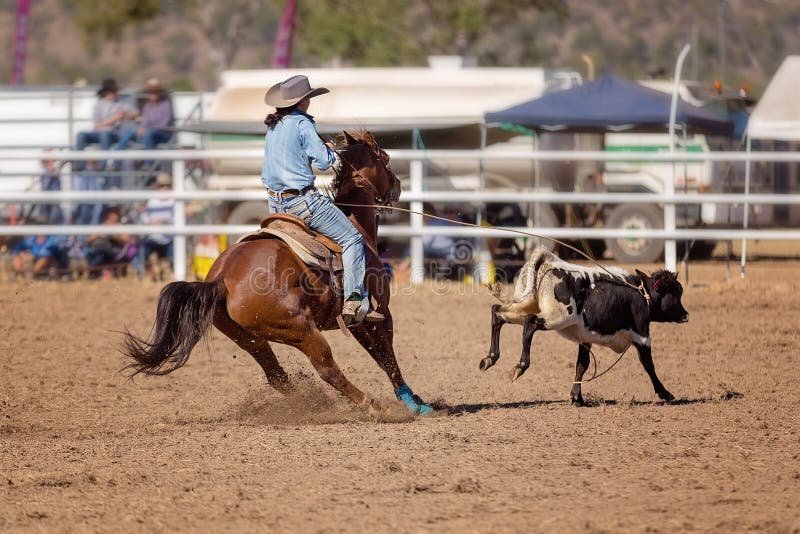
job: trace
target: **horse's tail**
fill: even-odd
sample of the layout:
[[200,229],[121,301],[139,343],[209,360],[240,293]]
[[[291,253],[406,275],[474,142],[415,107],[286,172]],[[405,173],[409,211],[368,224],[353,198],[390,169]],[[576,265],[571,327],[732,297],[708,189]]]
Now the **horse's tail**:
[[204,336],[212,325],[216,304],[225,297],[225,287],[221,279],[213,282],[188,282],[178,281],[167,284],[160,293],[152,340],[141,339],[126,331],[122,353],[134,360],[125,369],[133,369],[132,375],[143,373],[151,375],[162,375],[167,374],[183,366],[188,359],[193,348]]

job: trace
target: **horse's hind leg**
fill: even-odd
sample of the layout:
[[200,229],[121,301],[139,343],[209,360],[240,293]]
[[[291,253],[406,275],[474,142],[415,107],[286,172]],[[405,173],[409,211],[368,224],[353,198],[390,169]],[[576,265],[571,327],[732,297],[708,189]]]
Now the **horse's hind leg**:
[[279,363],[275,354],[266,338],[248,331],[233,321],[223,308],[215,315],[214,325],[224,334],[235,342],[241,348],[251,354],[263,370],[270,385],[281,393],[285,395],[292,391],[293,387],[286,372]]
[[357,388],[346,378],[332,357],[332,351],[324,337],[317,329],[312,326],[312,330],[302,340],[291,344],[307,355],[320,377],[357,405],[368,410],[380,410],[380,406]]

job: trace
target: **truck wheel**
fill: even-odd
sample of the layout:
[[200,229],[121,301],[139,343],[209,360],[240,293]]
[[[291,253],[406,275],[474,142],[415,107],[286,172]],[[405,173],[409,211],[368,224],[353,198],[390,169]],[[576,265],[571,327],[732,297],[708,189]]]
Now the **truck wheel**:
[[[261,220],[269,214],[269,210],[267,202],[253,201],[247,201],[236,206],[231,212],[227,219],[227,224],[248,225],[252,225],[253,231],[258,230]],[[228,242],[230,246],[242,235],[228,235]]]
[[[538,224],[543,228],[555,228],[560,226],[557,215],[551,207],[547,205],[539,205],[539,211]],[[539,245],[543,246],[549,251],[555,251],[557,243],[548,239],[543,239],[531,237],[525,240],[525,258],[528,259],[535,248]],[[537,233],[537,228],[533,225],[530,229],[531,233]]]
[[[623,204],[613,207],[604,225],[608,228],[633,229],[658,229],[663,228],[663,213],[657,206],[643,204]],[[663,243],[658,239],[630,238],[628,239],[607,239],[606,244],[608,250],[616,260],[622,263],[651,263],[657,261],[663,253]]]

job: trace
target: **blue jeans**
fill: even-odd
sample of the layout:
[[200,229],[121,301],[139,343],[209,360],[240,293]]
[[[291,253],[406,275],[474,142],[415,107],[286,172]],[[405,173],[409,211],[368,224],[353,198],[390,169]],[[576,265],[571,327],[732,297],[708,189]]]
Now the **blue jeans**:
[[[98,144],[102,150],[107,150],[111,148],[112,144],[118,140],[118,134],[112,130],[102,130],[98,131],[82,131],[77,134],[76,150],[81,151],[91,144]],[[82,171],[85,167],[85,162],[81,161],[76,161],[73,165],[73,171]],[[105,165],[104,161],[100,160],[95,163],[98,170],[103,170]]]
[[[99,224],[100,222],[103,205],[99,203],[92,204],[82,203],[75,207],[72,217],[72,224],[84,225]],[[96,191],[101,189],[100,184],[100,179],[95,176],[88,176],[80,174],[73,175],[73,182],[72,189],[75,191]]]
[[118,145],[118,150],[123,150],[127,149],[130,143],[135,140],[140,140],[143,144],[144,149],[152,150],[159,144],[167,143],[172,137],[172,133],[168,130],[152,129],[146,130],[140,137],[138,134],[138,129],[134,128],[123,131],[119,138]]
[[346,299],[356,292],[362,296],[362,307],[364,302],[368,303],[368,294],[363,284],[365,273],[365,261],[363,239],[361,235],[340,209],[334,205],[330,198],[321,194],[315,189],[303,195],[284,198],[268,194],[268,200],[270,208],[273,213],[286,213],[298,216],[306,222],[309,227],[329,237],[343,248],[342,257],[344,270],[343,279],[343,292]]

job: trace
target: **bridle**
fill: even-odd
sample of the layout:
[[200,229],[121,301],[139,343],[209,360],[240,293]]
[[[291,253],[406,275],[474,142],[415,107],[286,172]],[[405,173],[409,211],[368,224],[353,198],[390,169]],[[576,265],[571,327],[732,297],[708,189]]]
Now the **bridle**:
[[369,144],[363,141],[358,142],[369,150],[372,156],[374,161],[379,162],[382,167],[385,174],[390,179],[390,185],[383,197],[380,197],[374,184],[363,176],[355,166],[355,165],[345,158],[339,150],[334,149],[341,162],[346,163],[350,168],[353,179],[360,178],[361,183],[366,184],[372,189],[374,201],[377,205],[384,207],[390,207],[394,201],[398,200],[392,198],[392,194],[400,181],[394,174],[389,167],[389,157],[387,153],[381,149],[373,147]]

